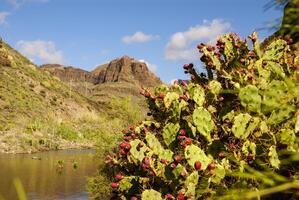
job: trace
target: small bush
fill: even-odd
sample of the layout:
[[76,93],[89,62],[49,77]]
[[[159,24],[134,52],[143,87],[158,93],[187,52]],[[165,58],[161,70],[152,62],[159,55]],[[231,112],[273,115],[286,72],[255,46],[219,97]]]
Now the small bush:
[[78,139],[78,134],[73,126],[70,125],[66,123],[61,123],[58,127],[56,131],[56,134],[60,136],[62,138],[67,140],[71,140],[76,141],[74,140]]

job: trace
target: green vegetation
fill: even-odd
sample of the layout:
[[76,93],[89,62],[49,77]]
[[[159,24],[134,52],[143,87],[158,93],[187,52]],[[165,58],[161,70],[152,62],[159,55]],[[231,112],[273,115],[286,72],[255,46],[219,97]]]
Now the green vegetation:
[[[25,152],[33,152],[54,149],[77,148],[90,148],[99,141],[106,140],[111,141],[114,136],[109,133],[122,129],[130,124],[142,119],[145,115],[140,110],[140,100],[121,96],[121,87],[119,92],[110,89],[109,98],[98,97],[96,95],[89,98],[83,96],[52,75],[48,72],[40,69],[33,64],[27,59],[14,50],[2,41],[0,43],[0,151],[16,153]],[[106,83],[106,87],[114,88]]]
[[[299,182],[298,175],[299,170],[298,166],[299,141],[298,137],[299,125],[299,100],[299,58],[292,50],[285,40],[280,39],[274,40],[262,49],[255,32],[248,38],[253,42],[249,44],[234,34],[227,34],[219,38],[216,46],[200,44],[198,48],[202,54],[201,61],[204,62],[207,74],[198,74],[192,64],[183,65],[185,72],[191,74],[191,82],[178,82],[171,87],[163,86],[157,87],[153,94],[148,90],[144,90],[153,120],[146,120],[137,126],[123,132],[123,139],[107,158],[106,172],[113,176],[111,186],[114,192],[114,197],[121,199],[180,199],[249,199],[256,198],[297,199],[298,195]],[[95,199],[101,199],[102,188],[95,185],[104,179],[92,179],[92,191]]]

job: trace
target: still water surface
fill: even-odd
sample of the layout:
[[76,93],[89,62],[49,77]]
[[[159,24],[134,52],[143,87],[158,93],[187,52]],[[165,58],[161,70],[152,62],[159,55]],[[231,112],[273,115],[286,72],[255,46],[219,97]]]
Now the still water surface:
[[[89,199],[85,188],[86,186],[86,177],[95,174],[97,166],[97,164],[94,158],[94,151],[90,150],[62,150],[60,151],[54,151],[32,154],[19,154],[15,155],[11,154],[0,154],[0,200],[2,196],[6,200],[18,200],[13,181],[15,178],[19,178],[22,183],[29,200],[81,200]],[[63,161],[63,167],[58,168],[58,160]],[[77,167],[78,168],[74,169],[74,162]]]

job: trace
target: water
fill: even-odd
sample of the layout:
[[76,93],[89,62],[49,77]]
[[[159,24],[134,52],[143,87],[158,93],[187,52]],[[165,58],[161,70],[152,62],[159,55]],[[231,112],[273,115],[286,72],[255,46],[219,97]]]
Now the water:
[[[59,151],[54,151],[32,154],[19,154],[15,155],[11,154],[0,154],[0,200],[1,196],[6,200],[18,200],[13,181],[15,178],[19,178],[22,183],[29,200],[81,200],[89,199],[85,188],[86,186],[86,177],[92,175],[96,172],[97,164],[93,157],[94,151],[90,150],[63,150]],[[58,162],[59,160],[63,161],[63,167],[57,167],[59,166]],[[76,163],[78,167],[74,170],[74,163]]]

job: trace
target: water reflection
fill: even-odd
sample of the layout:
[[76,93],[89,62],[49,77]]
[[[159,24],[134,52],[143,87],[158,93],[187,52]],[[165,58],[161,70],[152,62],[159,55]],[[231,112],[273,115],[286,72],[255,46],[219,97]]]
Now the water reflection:
[[[93,158],[93,151],[89,150],[65,150],[61,151],[56,151],[33,154],[20,154],[16,155],[4,154],[0,154],[0,194],[7,200],[12,200],[17,199],[17,195],[13,183],[14,178],[18,177],[21,181],[28,196],[28,199],[39,200],[67,199],[78,200],[87,199],[87,194],[85,188],[86,180],[86,176],[89,176],[95,173],[97,164]],[[63,167],[58,173],[58,162],[63,160]],[[77,163],[77,169],[73,168],[74,163]]]

